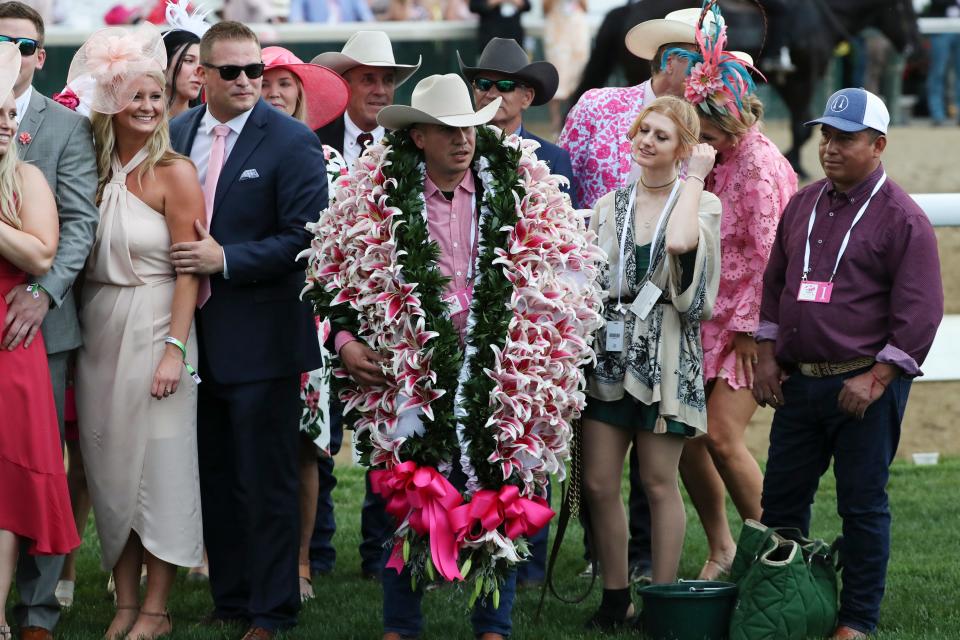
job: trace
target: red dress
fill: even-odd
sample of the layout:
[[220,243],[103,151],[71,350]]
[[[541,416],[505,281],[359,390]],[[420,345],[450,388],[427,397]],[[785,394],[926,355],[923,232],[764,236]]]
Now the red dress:
[[[80,545],[75,525],[67,486],[55,405],[43,339],[39,333],[28,349],[20,345],[12,351],[0,350],[0,528],[32,541],[28,552],[37,555],[63,555]],[[5,318],[7,311],[5,297],[14,287],[26,285],[26,274],[0,256],[0,318]]]

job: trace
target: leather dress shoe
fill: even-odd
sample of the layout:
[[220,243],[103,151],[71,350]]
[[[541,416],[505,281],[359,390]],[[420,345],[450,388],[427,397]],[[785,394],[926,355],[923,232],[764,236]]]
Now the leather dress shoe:
[[869,636],[865,633],[847,626],[842,625],[837,627],[832,637],[832,640],[849,640],[864,639]]
[[53,635],[51,631],[42,627],[28,626],[20,629],[20,634],[19,636],[21,640],[53,640]]
[[241,640],[271,640],[276,636],[275,632],[262,627],[250,627],[244,635]]

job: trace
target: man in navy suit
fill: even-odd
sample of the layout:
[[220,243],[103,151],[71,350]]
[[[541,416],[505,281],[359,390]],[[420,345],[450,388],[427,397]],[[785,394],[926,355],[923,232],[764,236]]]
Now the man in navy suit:
[[208,550],[211,589],[215,607],[210,622],[238,621],[250,626],[243,640],[271,639],[277,631],[295,625],[300,604],[297,566],[299,525],[297,456],[300,407],[299,382],[301,372],[319,367],[321,360],[312,311],[299,297],[304,281],[304,265],[296,261],[297,254],[309,245],[310,237],[304,226],[329,204],[323,152],[317,138],[307,127],[260,100],[263,66],[258,38],[244,24],[226,21],[211,27],[201,41],[200,56],[208,103],[179,116],[170,124],[173,147],[194,160],[207,198],[209,232],[198,223],[199,241],[172,245],[171,258],[178,271],[209,276],[209,298],[201,293],[196,319],[200,351],[198,443],[205,544]]
[[[475,67],[467,67],[457,52],[461,73],[471,86],[477,108],[482,108],[497,98],[502,98],[499,108],[491,123],[507,133],[537,141],[541,146],[536,152],[538,158],[545,161],[553,173],[566,177],[570,182],[570,187],[563,190],[575,198],[571,161],[567,151],[535,135],[523,127],[523,113],[531,106],[543,105],[550,101],[557,90],[559,79],[557,70],[551,63],[543,61],[530,63],[526,53],[514,39],[494,38],[485,46]],[[577,202],[573,201],[574,208],[578,208]]]
[[[534,140],[541,145],[536,152],[538,158],[546,162],[552,173],[564,176],[570,183],[564,191],[574,198],[572,166],[568,152],[528,131],[522,124],[523,113],[531,106],[549,103],[556,91],[559,80],[557,69],[548,62],[529,62],[528,56],[514,39],[493,38],[485,47],[475,67],[467,67],[457,52],[461,72],[471,86],[477,109],[482,108],[500,98],[500,106],[490,123],[509,134],[515,133],[521,137]],[[519,584],[538,584],[545,578],[549,524],[530,539],[532,557],[519,567],[517,579]],[[577,208],[575,200],[572,205]]]

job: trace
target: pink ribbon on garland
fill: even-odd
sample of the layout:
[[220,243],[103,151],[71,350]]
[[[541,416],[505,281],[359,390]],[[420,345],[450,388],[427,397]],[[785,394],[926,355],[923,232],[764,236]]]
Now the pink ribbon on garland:
[[[429,536],[432,561],[441,575],[450,581],[463,579],[457,564],[460,546],[456,541],[449,513],[463,502],[459,491],[433,467],[419,467],[410,460],[387,470],[379,470],[371,472],[371,488],[386,500],[386,511],[400,523],[408,519],[411,529],[421,536]],[[391,557],[386,566],[400,573],[403,569],[402,544],[398,542],[394,547]]]
[[506,535],[511,541],[522,535],[529,537],[537,533],[550,521],[554,513],[543,498],[538,496],[532,499],[521,497],[518,486],[504,485],[499,491],[489,490],[481,490],[475,493],[470,502],[457,507],[452,511],[450,519],[457,533],[457,541],[462,544],[464,540],[481,538],[485,532],[497,530],[502,524]]

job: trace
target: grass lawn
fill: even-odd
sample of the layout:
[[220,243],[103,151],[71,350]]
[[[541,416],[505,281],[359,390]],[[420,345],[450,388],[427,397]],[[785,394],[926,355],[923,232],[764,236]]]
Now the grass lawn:
[[[893,466],[889,490],[893,514],[893,548],[880,632],[876,637],[882,640],[923,640],[960,639],[960,460],[952,459],[932,467],[917,467],[900,461]],[[298,628],[282,636],[287,639],[379,639],[381,631],[380,584],[363,581],[359,573],[359,512],[363,494],[363,476],[359,468],[339,468],[336,493],[338,529],[335,541],[339,554],[334,574],[314,581],[318,598],[304,607]],[[80,557],[76,604],[65,614],[57,630],[60,640],[86,640],[101,637],[112,616],[112,606],[105,589],[107,575],[100,570],[96,538],[92,524],[87,529]],[[540,621],[533,619],[540,590],[521,590],[513,613],[515,639],[571,639],[602,637],[579,630],[599,602],[600,584],[582,605],[566,605],[549,597]],[[184,582],[185,572],[181,571],[170,605],[175,627],[171,640],[239,638],[240,633],[205,630],[194,623],[212,608],[207,586]],[[423,601],[426,623],[424,637],[436,639],[472,638],[466,606],[467,595],[451,587],[429,592]],[[579,526],[568,531],[558,572],[560,587],[568,593],[584,589],[586,582],[574,576],[582,569]],[[832,474],[826,474],[815,509],[813,534],[831,540],[839,531]],[[706,556],[705,539],[692,509],[687,506],[688,528],[680,575],[694,578]]]

